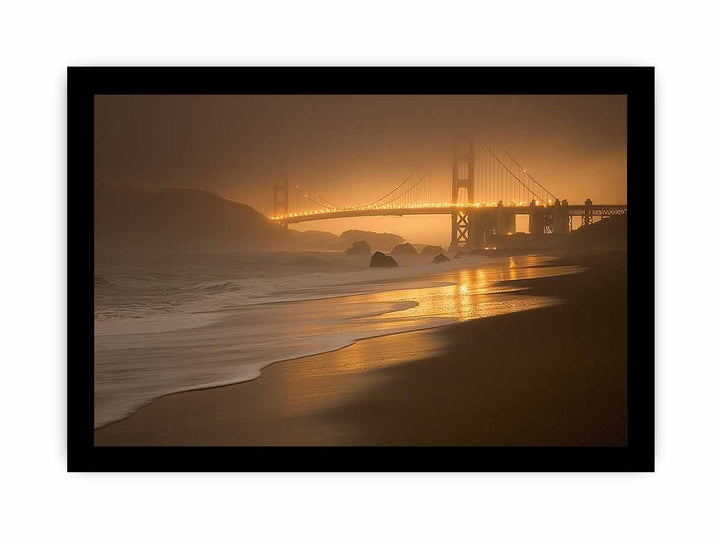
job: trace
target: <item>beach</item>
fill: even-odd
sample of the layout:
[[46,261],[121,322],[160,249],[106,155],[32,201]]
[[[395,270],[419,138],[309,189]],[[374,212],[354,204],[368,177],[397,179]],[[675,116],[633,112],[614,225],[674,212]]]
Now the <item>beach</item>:
[[627,266],[625,252],[600,254],[561,255],[548,266],[585,269],[524,280],[516,274],[505,294],[515,299],[562,299],[546,303],[535,301],[531,309],[521,309],[475,318],[475,314],[456,323],[362,339],[338,350],[278,362],[262,367],[262,376],[245,382],[168,394],[158,398],[124,418],[95,430],[95,445],[487,445],[618,446],[627,442],[626,366],[627,362]]

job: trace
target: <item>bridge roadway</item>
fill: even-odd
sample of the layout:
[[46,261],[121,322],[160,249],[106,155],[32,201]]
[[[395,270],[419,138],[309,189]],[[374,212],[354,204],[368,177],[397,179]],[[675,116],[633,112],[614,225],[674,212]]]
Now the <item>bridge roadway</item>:
[[[528,205],[510,205],[506,206],[492,205],[460,205],[444,204],[442,205],[420,205],[408,207],[389,207],[325,210],[310,211],[284,216],[271,217],[270,219],[278,223],[291,224],[313,221],[342,218],[376,216],[434,215],[441,214],[452,214],[458,212],[485,212],[489,214],[496,213],[500,208],[509,213],[520,214],[530,214],[532,208],[543,209],[547,212],[552,212],[553,205],[542,205],[535,207]],[[566,205],[569,216],[585,216],[587,211],[594,217],[605,217],[626,213],[627,205],[594,205]]]

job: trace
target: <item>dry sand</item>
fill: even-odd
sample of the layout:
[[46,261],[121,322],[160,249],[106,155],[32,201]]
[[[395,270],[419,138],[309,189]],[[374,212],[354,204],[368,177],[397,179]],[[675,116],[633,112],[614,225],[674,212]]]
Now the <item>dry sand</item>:
[[528,294],[557,296],[568,300],[562,305],[472,321],[443,328],[370,339],[335,352],[273,364],[256,381],[164,396],[123,420],[95,430],[96,445],[622,445],[626,443],[627,284],[625,253],[566,257],[556,264],[576,264],[590,268],[584,273],[528,281]]

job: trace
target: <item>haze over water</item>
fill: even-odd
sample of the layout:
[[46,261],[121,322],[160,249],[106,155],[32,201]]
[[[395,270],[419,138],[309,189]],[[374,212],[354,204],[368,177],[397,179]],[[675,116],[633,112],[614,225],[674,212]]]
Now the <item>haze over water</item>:
[[[385,194],[424,163],[450,162],[453,142],[460,133],[495,137],[524,167],[562,199],[581,204],[589,197],[597,203],[626,203],[626,97],[621,95],[424,95],[334,95],[150,96],[113,95],[95,97],[95,185],[129,185],[150,190],[172,187],[208,190],[228,199],[247,204],[266,215],[273,215],[273,182],[282,178],[315,190],[334,203],[349,206],[367,204]],[[292,226],[299,230],[320,230],[338,233],[351,228],[395,233],[419,242],[445,245],[449,239],[450,220],[445,216],[404,217],[400,219],[370,217],[324,221]],[[441,201],[450,201],[449,186]]]

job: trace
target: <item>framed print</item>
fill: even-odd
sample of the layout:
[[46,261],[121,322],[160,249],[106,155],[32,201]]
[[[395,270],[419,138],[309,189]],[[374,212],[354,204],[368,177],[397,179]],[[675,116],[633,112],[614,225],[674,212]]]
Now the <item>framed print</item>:
[[123,68],[73,67],[68,69],[68,469],[74,471],[650,471],[654,470],[654,71],[648,67],[588,68]]

